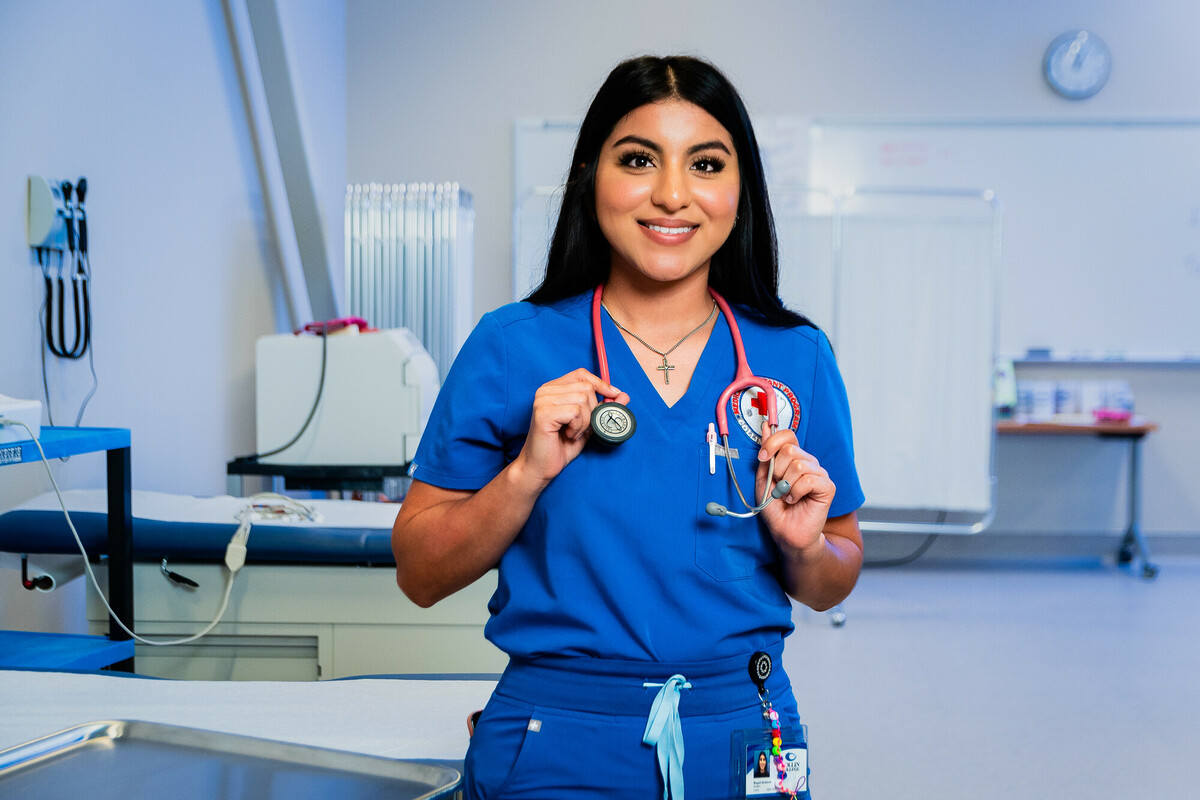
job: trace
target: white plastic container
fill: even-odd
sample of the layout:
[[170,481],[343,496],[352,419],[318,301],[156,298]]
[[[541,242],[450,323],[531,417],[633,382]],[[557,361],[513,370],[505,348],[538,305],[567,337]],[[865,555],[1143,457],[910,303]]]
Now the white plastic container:
[[[328,335],[324,388],[313,419],[299,440],[280,453],[260,459],[264,463],[296,465],[397,465],[411,461],[440,386],[435,363],[413,333],[403,328]],[[286,444],[303,428],[321,385],[322,340],[320,336],[283,334],[259,338],[256,350],[256,389],[257,451],[264,454]]]
[[1055,412],[1055,404],[1056,382],[1049,380],[1036,380],[1031,382],[1032,386],[1032,407],[1030,413],[1029,421],[1036,422],[1048,422],[1053,419]]

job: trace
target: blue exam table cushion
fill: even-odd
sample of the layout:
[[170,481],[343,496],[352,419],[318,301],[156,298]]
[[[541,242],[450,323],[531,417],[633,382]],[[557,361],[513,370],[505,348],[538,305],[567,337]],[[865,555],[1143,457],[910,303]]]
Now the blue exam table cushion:
[[[390,541],[391,528],[400,507],[396,504],[342,500],[305,500],[318,513],[315,520],[253,520],[248,543],[247,562],[289,562],[355,564],[394,564]],[[223,496],[205,498],[136,490],[132,494],[133,552],[136,559],[223,560],[228,542],[238,526],[238,514],[250,504],[250,498]],[[34,498],[0,514],[0,552],[36,554],[75,554],[78,550],[54,492]],[[62,493],[71,517],[89,556],[107,552],[107,494],[105,490],[69,490]]]

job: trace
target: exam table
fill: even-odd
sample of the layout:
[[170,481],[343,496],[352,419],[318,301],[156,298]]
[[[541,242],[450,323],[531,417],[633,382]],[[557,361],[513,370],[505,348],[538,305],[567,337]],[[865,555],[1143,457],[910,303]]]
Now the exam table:
[[[255,520],[248,537],[246,566],[235,576],[230,602],[221,623],[206,637],[182,647],[137,646],[135,662],[138,674],[190,680],[311,680],[373,674],[501,673],[508,659],[482,637],[489,599],[495,588],[495,572],[428,610],[408,602],[396,585],[389,535],[398,507],[393,504],[337,500],[304,501],[318,512],[317,520]],[[181,638],[202,629],[216,613],[224,584],[224,553],[248,498],[226,496],[203,498],[144,491],[132,492],[135,631],[150,638]],[[78,553],[55,494],[43,494],[0,514],[0,552],[27,553],[36,567],[38,554]],[[104,490],[69,490],[62,494],[89,555],[102,554],[106,545],[106,508]],[[89,633],[107,632],[107,613],[91,588],[86,589]],[[168,571],[200,583],[194,590],[169,579]],[[103,563],[95,568],[103,586]]]

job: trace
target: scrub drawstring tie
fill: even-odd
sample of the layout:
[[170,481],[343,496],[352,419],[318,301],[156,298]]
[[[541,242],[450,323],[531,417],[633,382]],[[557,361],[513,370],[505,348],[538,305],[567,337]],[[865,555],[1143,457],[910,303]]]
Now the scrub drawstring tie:
[[684,785],[682,769],[684,757],[684,742],[678,707],[681,688],[691,689],[691,685],[684,676],[676,674],[667,680],[665,684],[644,683],[644,688],[661,687],[653,702],[643,739],[644,744],[655,746],[664,785],[663,800],[684,800]]

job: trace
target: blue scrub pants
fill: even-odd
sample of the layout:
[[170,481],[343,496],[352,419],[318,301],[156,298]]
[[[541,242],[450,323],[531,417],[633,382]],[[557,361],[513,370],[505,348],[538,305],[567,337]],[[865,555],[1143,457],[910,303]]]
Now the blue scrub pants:
[[[510,662],[477,724],[466,757],[464,800],[574,800],[578,798],[663,798],[663,783],[655,748],[642,742],[652,704],[659,690],[643,683],[662,684],[675,674],[683,675],[692,686],[680,692],[679,709],[685,746],[683,773],[687,800],[726,799],[736,795],[733,783],[733,731],[763,728],[762,707],[747,670],[751,653],[717,661],[676,664],[585,658],[548,658]],[[799,715],[789,681],[781,665],[782,643],[768,650],[775,666],[766,684],[783,726],[799,726]]]

